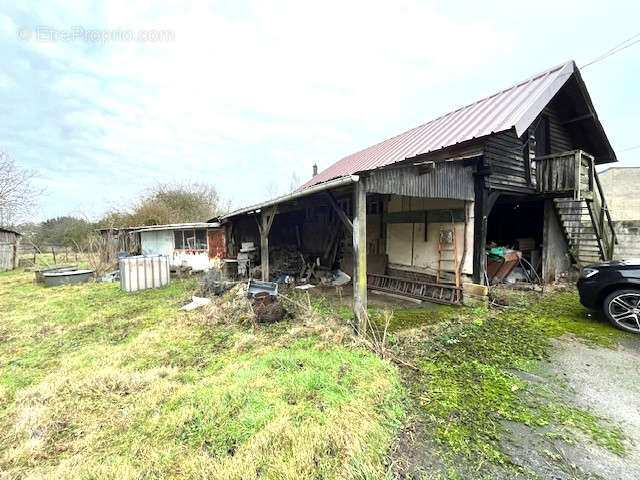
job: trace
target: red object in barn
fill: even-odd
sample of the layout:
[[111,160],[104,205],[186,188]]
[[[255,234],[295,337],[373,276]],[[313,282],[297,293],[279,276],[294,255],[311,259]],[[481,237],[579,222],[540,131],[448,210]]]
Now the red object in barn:
[[522,252],[513,250],[515,251],[504,252],[504,262],[498,262],[490,258],[487,259],[487,273],[489,284],[499,283],[508,276],[511,271],[519,264],[522,257]]

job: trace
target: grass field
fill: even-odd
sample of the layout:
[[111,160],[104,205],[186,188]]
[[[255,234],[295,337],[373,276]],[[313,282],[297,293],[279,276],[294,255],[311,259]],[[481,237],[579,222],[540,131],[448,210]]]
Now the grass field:
[[217,478],[240,479],[263,478],[383,478],[388,474],[385,458],[403,418],[403,388],[396,368],[367,351],[311,335],[298,339],[287,335],[295,320],[249,330],[239,325],[203,321],[198,312],[177,312],[193,292],[194,280],[174,281],[170,287],[126,295],[114,284],[89,284],[48,289],[32,283],[32,273],[17,271],[0,274],[0,470],[2,478]]
[[[33,273],[21,270],[0,274],[0,478],[128,479],[149,478],[280,479],[375,479],[544,478],[549,464],[568,478],[593,478],[550,449],[583,446],[624,461],[632,447],[621,428],[598,414],[575,404],[564,384],[544,375],[551,365],[552,339],[569,337],[599,348],[612,349],[632,337],[586,315],[573,290],[545,294],[505,293],[505,309],[439,307],[423,309],[396,307],[387,340],[393,355],[416,368],[400,368],[363,348],[351,337],[346,304],[322,297],[322,292],[311,291],[315,320],[301,314],[274,324],[248,324],[229,307],[232,297],[215,300],[211,307],[185,314],[177,309],[189,300],[196,285],[195,279],[173,280],[169,287],[125,295],[116,284],[95,283],[47,289],[32,282]],[[521,466],[505,442],[510,434],[508,425],[519,425],[531,440],[522,447],[525,456],[537,447],[542,467]]]

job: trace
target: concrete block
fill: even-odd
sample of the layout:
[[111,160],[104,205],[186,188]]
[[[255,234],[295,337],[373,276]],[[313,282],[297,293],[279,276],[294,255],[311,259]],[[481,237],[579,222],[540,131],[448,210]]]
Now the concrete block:
[[462,283],[463,289],[463,293],[468,293],[477,296],[488,296],[488,286],[467,282]]
[[481,306],[488,307],[489,303],[489,299],[488,296],[484,296],[476,295],[469,293],[463,293],[463,305],[471,307],[476,307]]

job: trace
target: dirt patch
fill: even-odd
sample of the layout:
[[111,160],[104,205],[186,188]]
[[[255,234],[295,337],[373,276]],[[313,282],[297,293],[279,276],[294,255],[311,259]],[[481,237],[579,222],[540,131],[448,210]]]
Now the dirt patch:
[[534,478],[525,471],[515,465],[507,464],[502,465],[490,463],[475,464],[460,456],[446,453],[443,449],[433,438],[433,425],[417,420],[408,424],[400,431],[395,449],[392,456],[394,477],[399,480],[432,480],[450,479],[499,480],[522,480]]
[[627,454],[623,459],[600,449],[590,448],[590,454],[599,460],[590,465],[596,472],[607,478],[632,479],[640,479],[640,341],[630,338],[614,349],[591,346],[571,338],[564,338],[553,342],[555,347],[552,361],[557,372],[561,372],[574,402],[578,405],[602,416],[619,426],[627,439]]
[[531,427],[515,422],[503,422],[509,434],[501,446],[513,463],[544,478],[563,479],[608,479],[631,480],[640,478],[640,357],[640,341],[629,337],[615,349],[586,343],[570,336],[565,336],[559,339],[551,339],[553,353],[548,363],[542,364],[538,374],[518,373],[520,377],[532,381],[546,389],[550,397],[557,398],[598,415],[622,432],[625,452],[622,456],[595,444],[571,428],[571,424],[552,427]]

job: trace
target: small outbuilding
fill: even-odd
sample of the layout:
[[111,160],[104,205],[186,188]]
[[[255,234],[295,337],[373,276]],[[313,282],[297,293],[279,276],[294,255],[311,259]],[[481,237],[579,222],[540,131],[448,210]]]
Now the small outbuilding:
[[126,227],[122,228],[107,227],[99,229],[100,237],[100,242],[99,246],[101,254],[101,261],[108,264],[115,264],[121,254],[136,255],[140,255],[140,235],[136,230],[144,227]]
[[6,271],[15,269],[18,265],[18,249],[21,238],[21,234],[15,231],[3,228],[0,227],[0,271]]
[[217,222],[203,222],[199,223],[190,223],[146,226],[138,228],[134,232],[140,234],[141,255],[169,255],[171,269],[189,267],[194,271],[203,271],[220,265],[226,254],[226,244],[224,231]]

